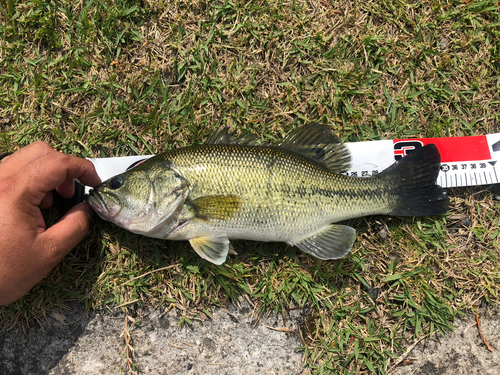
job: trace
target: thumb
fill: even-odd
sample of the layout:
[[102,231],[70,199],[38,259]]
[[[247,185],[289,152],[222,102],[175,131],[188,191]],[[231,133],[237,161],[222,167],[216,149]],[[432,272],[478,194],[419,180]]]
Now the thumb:
[[73,207],[54,225],[49,228],[37,238],[37,241],[45,251],[49,251],[46,255],[52,262],[56,264],[83,239],[88,232],[93,211],[87,203],[83,202]]

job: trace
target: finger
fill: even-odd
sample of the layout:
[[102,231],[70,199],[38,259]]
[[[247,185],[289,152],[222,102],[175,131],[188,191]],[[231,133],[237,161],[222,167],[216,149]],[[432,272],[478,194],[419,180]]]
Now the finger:
[[40,208],[45,209],[46,209],[52,206],[53,202],[53,195],[51,191],[49,192],[47,192],[45,196],[42,199],[39,205]]
[[68,178],[62,182],[56,189],[56,190],[62,197],[66,198],[70,198],[74,195],[75,189],[74,185],[75,185],[74,179],[72,178]]
[[78,244],[89,231],[90,219],[93,213],[91,207],[86,203],[80,203],[72,208],[61,220],[38,236],[36,242],[41,251],[45,252],[44,257],[51,267],[55,266],[62,258]]
[[17,170],[21,169],[25,167],[37,159],[51,153],[57,152],[51,148],[46,142],[38,141],[31,144],[16,151],[10,155],[2,159],[2,163],[7,167]]
[[61,153],[51,153],[36,160],[27,166],[24,176],[26,189],[35,196],[38,196],[40,192],[46,192],[54,189],[68,180],[67,185],[72,179],[77,178],[84,184],[90,186],[96,186],[100,184],[100,179],[95,170],[94,166],[90,161]]

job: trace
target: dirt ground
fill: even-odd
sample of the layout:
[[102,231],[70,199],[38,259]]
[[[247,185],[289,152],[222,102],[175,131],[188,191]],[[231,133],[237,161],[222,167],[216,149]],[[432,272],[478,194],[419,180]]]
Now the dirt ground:
[[408,364],[394,369],[391,375],[432,375],[436,374],[449,375],[496,375],[500,374],[500,306],[493,308],[479,309],[480,325],[480,330],[492,351],[488,349],[481,337],[476,322],[476,316],[471,316],[461,319],[457,319],[454,323],[456,329],[445,337],[438,335],[430,339],[422,340],[410,351],[405,359]]
[[[302,364],[303,352],[298,349],[302,344],[299,332],[304,313],[299,308],[284,316],[270,314],[257,322],[247,301],[239,306],[231,305],[224,308],[213,308],[212,317],[201,321],[193,321],[191,325],[179,327],[180,316],[173,310],[165,314],[155,310],[139,312],[135,318],[128,318],[121,312],[92,313],[89,317],[83,314],[83,307],[76,303],[40,324],[36,323],[25,332],[0,331],[0,367],[4,375],[24,374],[28,375],[61,374],[106,374],[128,373],[129,367],[141,374],[232,374],[306,375],[311,371]],[[439,336],[420,341],[403,359],[404,364],[387,370],[391,375],[429,375],[434,374],[449,375],[474,374],[491,375],[500,374],[500,307],[479,310],[482,333],[494,352],[489,351],[480,336],[473,316],[455,321],[456,330],[445,337]]]

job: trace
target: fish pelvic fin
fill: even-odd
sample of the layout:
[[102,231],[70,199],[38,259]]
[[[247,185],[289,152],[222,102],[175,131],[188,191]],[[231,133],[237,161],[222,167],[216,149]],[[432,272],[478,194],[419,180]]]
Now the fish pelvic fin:
[[385,179],[386,186],[390,186],[396,197],[395,204],[392,211],[387,214],[398,216],[422,216],[443,214],[448,211],[449,203],[449,198],[443,188],[436,184],[436,181],[440,170],[441,160],[440,154],[438,148],[433,144],[429,144],[412,152],[375,177]]
[[350,168],[351,162],[351,156],[349,150],[333,132],[329,127],[316,123],[309,123],[292,132],[281,141],[278,146],[300,154],[319,163],[330,172],[338,174],[345,172]]
[[207,221],[214,220],[228,220],[234,217],[239,211],[242,205],[241,198],[235,195],[217,195],[215,196],[206,196],[197,198],[190,203],[194,209],[195,215],[198,219]]
[[300,240],[294,244],[290,243],[305,252],[317,258],[325,260],[332,259],[338,259],[343,257],[349,253],[353,246],[356,235],[356,231],[351,227],[343,225],[331,224],[311,236]]
[[219,265],[223,264],[226,260],[230,247],[229,239],[225,236],[219,236],[215,237],[201,237],[190,239],[189,241],[191,245],[198,255],[204,259],[214,264]]

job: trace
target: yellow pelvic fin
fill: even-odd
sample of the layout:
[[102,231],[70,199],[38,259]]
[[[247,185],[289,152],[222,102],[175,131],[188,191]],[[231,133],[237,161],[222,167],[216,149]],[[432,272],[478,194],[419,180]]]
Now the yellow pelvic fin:
[[209,261],[217,265],[220,265],[224,263],[227,257],[230,245],[230,243],[227,236],[218,236],[216,237],[200,237],[189,240],[190,244],[200,257]]

